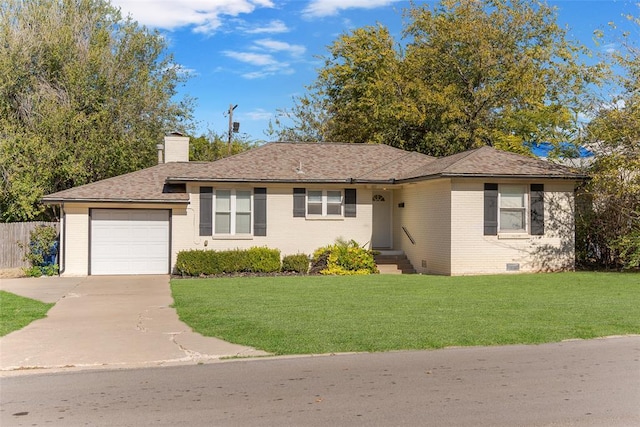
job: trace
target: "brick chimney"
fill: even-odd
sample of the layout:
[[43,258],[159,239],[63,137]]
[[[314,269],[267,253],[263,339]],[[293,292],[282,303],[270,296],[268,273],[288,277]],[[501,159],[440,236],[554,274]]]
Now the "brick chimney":
[[175,162],[189,162],[189,137],[176,132],[175,132],[165,136],[164,141],[164,163]]

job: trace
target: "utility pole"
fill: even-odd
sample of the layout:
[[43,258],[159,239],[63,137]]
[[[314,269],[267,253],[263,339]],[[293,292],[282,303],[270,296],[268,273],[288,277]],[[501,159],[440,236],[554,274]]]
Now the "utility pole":
[[228,153],[230,156],[231,152],[232,134],[233,132],[237,132],[239,128],[239,122],[237,125],[233,121],[233,111],[238,107],[237,103],[236,105],[230,104],[228,112],[229,117],[228,140]]

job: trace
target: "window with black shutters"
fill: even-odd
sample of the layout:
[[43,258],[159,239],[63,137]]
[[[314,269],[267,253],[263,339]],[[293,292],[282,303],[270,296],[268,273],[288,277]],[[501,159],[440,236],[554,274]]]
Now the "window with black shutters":
[[484,235],[517,234],[544,235],[544,184],[532,184],[528,186],[523,184],[506,184],[484,183]]

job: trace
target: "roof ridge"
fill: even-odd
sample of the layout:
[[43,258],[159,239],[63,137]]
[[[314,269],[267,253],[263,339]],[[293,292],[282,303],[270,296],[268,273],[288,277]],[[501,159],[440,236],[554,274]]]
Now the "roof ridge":
[[[470,155],[484,147],[480,147],[473,149],[464,151],[441,157],[435,157],[434,160],[435,163],[443,163],[444,160],[449,159],[455,156],[459,157],[452,163],[442,168],[438,173],[442,173],[446,169],[468,157]],[[422,166],[406,172],[404,177],[411,177],[413,173],[421,170],[424,167]],[[433,175],[438,174],[434,173]]]
[[[415,154],[419,154],[419,155],[431,158],[435,161],[436,159],[431,156],[421,153],[413,151],[409,151],[405,153],[405,154],[382,165],[378,165],[378,166],[365,172],[358,176],[353,178],[357,179],[370,174],[376,170],[384,168],[394,163],[396,163],[407,157],[411,156]],[[404,150],[393,147],[386,144],[376,144],[379,145],[383,145],[400,151],[404,151]]]
[[460,157],[456,159],[455,160],[455,161],[447,166],[448,167],[452,166],[461,161],[465,159],[469,156],[484,148],[488,148],[494,150],[496,150],[494,148],[484,145],[486,146],[479,147],[469,150],[464,151],[447,156],[439,158],[437,159],[439,160],[443,160],[457,155]]

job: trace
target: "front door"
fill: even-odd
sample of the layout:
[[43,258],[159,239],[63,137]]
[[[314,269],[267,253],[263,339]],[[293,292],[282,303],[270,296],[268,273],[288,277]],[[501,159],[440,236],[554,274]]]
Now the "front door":
[[372,198],[373,210],[373,229],[372,244],[373,248],[392,248],[392,237],[391,232],[392,228],[391,213],[391,192],[380,190],[381,191],[374,190]]

